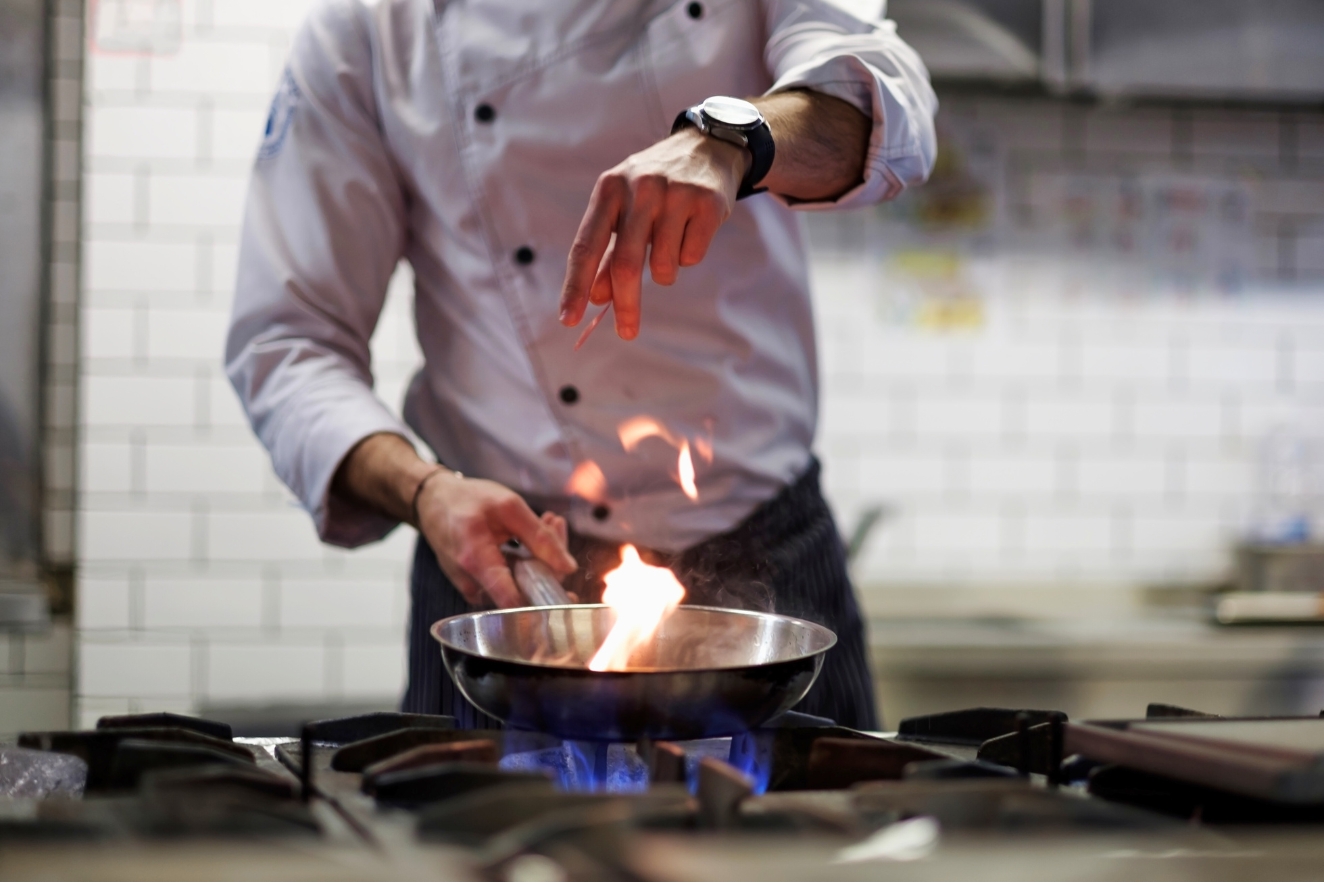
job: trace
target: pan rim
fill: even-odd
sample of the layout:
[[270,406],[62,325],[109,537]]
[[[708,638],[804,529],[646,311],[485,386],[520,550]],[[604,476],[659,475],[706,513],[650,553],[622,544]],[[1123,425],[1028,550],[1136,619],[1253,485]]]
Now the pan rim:
[[681,605],[680,608],[754,618],[773,618],[806,627],[812,632],[826,633],[826,643],[819,650],[763,662],[684,668],[660,668],[596,671],[583,666],[541,663],[506,655],[485,655],[442,638],[438,632],[443,625],[454,621],[530,611],[543,612],[554,610],[608,608],[604,603],[543,606],[530,606],[469,612],[453,615],[434,622],[429,629],[430,635],[442,648],[487,661],[495,661],[547,670],[576,673],[598,677],[615,677],[653,675],[672,675],[681,673],[737,671],[793,663],[822,656],[840,641],[835,631],[826,626],[809,620],[788,615],[702,605]]

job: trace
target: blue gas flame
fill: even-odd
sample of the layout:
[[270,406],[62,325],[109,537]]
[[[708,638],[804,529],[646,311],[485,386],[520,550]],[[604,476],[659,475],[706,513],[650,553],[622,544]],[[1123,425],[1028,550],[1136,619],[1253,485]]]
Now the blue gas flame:
[[[550,748],[508,754],[501,759],[500,767],[505,770],[542,772],[548,774],[559,788],[568,792],[634,793],[647,791],[650,782],[647,765],[633,744],[565,740],[561,745]],[[679,742],[686,755],[686,781],[691,794],[696,791],[699,764],[703,758],[710,757],[725,761],[751,778],[755,794],[764,794],[768,788],[771,771],[771,738],[767,735],[748,733],[733,737]]]
[[759,795],[765,794],[769,786],[772,769],[772,736],[767,733],[754,733],[749,732],[732,737],[727,762],[749,777],[753,781],[754,794]]
[[566,740],[560,746],[534,751],[514,753],[501,758],[500,767],[505,770],[534,771],[547,773],[559,788],[568,792],[593,792],[626,793],[647,791],[648,785],[648,768],[633,746],[628,744],[611,744]]

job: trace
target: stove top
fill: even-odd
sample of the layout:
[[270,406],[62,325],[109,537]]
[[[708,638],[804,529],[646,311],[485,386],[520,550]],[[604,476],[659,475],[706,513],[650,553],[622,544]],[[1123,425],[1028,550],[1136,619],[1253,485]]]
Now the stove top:
[[[1317,877],[1324,803],[1305,791],[1250,794],[1207,756],[1210,729],[1227,754],[1218,717],[1156,704],[1146,720],[1078,724],[1051,710],[970,709],[904,720],[894,734],[864,733],[794,712],[735,737],[685,742],[594,743],[519,732],[461,730],[447,717],[385,713],[309,723],[298,740],[235,740],[226,724],[167,714],[106,718],[93,731],[24,733],[18,747],[0,747],[0,786],[21,797],[0,801],[0,875],[7,877],[108,877],[119,862],[128,877],[315,877],[529,880],[924,877],[1176,877],[1226,874],[1241,861],[1245,874],[1293,877],[1293,866],[1265,865],[1267,843]],[[1297,742],[1313,740],[1311,727],[1260,722],[1236,732],[1291,733]],[[1157,739],[1178,767],[1157,767],[1144,752]],[[1189,746],[1157,722],[1195,722]],[[1303,759],[1278,748],[1272,762],[1292,774]],[[1240,765],[1269,763],[1243,754]]]

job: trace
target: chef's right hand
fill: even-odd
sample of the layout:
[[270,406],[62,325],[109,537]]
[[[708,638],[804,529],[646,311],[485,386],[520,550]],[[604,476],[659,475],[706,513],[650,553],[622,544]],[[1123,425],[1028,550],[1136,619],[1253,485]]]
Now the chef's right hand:
[[548,512],[539,518],[519,495],[494,481],[466,478],[446,470],[430,477],[418,497],[419,528],[437,557],[441,569],[471,605],[484,605],[489,600],[500,608],[523,606],[527,604],[515,581],[499,546],[511,538],[517,539],[562,578],[576,570],[577,565],[567,548],[567,524],[561,516]]

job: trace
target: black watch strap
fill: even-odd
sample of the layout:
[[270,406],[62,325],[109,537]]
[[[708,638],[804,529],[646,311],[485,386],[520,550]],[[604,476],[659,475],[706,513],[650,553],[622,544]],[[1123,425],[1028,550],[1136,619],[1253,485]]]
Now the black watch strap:
[[[751,162],[737,192],[737,201],[764,192],[768,189],[756,186],[766,177],[772,166],[775,154],[775,145],[769,128],[765,120],[755,127],[739,131],[745,136],[751,156]],[[688,126],[699,126],[694,116],[700,112],[697,107],[684,110],[677,116],[672,128],[673,134]]]

